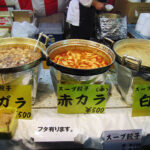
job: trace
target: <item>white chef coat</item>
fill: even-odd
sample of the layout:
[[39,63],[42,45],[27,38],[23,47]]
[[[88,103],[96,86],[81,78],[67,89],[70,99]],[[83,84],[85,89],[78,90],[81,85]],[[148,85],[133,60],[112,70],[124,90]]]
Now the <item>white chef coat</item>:
[[71,2],[69,4],[68,12],[67,13],[67,17],[66,21],[71,24],[75,26],[79,26],[80,17],[79,2],[84,6],[86,7],[90,7],[92,5],[92,1],[94,0],[71,0]]

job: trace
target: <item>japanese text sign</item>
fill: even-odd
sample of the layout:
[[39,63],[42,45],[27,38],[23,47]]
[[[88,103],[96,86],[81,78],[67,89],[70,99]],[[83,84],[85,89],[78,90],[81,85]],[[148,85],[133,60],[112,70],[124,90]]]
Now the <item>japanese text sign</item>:
[[17,109],[17,118],[22,119],[31,119],[31,86],[29,85],[10,85],[12,84],[8,85],[9,84],[5,85],[0,85],[0,108],[5,108],[7,109],[9,107],[13,107]]
[[62,118],[56,118],[58,117],[53,118],[47,117],[43,117],[45,118],[38,118],[38,119],[34,121],[35,132],[34,133],[34,141],[37,142],[60,141],[74,141],[74,138],[76,134],[75,121],[73,118],[69,118],[69,119],[64,117]]
[[149,84],[141,85],[143,84],[138,84],[134,86],[133,102],[132,111],[132,116],[149,116],[150,114],[150,86]]
[[131,130],[118,130],[110,131],[106,131],[103,133],[104,141],[104,149],[119,150],[126,150],[135,149],[140,150],[141,145],[142,131],[141,129],[135,129]]
[[58,112],[59,113],[69,114],[80,113],[104,113],[105,109],[106,102],[108,93],[108,85],[91,84],[58,84],[57,90]]
[[12,24],[11,19],[10,17],[6,17],[2,16],[4,17],[0,17],[0,26],[10,26]]

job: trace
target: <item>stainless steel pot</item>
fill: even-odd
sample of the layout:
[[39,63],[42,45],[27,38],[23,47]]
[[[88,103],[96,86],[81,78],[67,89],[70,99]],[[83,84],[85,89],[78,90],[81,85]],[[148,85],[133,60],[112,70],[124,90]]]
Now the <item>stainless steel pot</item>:
[[[121,40],[117,42],[113,45],[113,49],[116,54],[116,61],[120,64],[134,70],[145,73],[150,73],[150,66],[146,65],[148,64],[144,65],[143,66],[142,61],[144,61],[144,58],[142,58],[140,59],[135,56],[131,56],[126,54],[122,56],[119,55],[118,52],[119,51],[121,47],[126,46],[130,44],[134,44],[136,47],[136,45],[139,46],[139,44],[142,44],[144,50],[144,45],[148,45],[150,50],[150,40],[142,39],[123,39],[125,40]],[[132,48],[133,51],[136,51],[134,50],[136,49]],[[142,48],[141,51],[142,53]],[[148,54],[150,54],[149,52]]]
[[57,86],[58,82],[60,84],[105,84],[105,80],[107,72],[106,72],[102,74],[95,75],[89,76],[80,76],[68,74],[62,72],[58,70],[52,66],[50,68],[50,73],[53,85],[53,86],[56,94],[57,92]]
[[[37,91],[38,77],[39,71],[39,66],[41,62],[42,58],[43,60],[44,58],[41,54],[41,58],[38,59],[28,64],[26,64],[22,66],[10,68],[0,68],[0,85],[10,84],[15,85],[31,85],[32,87],[32,105],[35,101]],[[34,48],[34,47],[37,42],[37,40],[32,39],[28,38],[21,38],[17,37],[17,38],[12,37],[10,38],[4,38],[0,40],[0,48],[19,46],[24,47],[29,47]],[[47,44],[48,40],[47,36],[44,35],[45,39],[46,38],[45,44],[41,43],[42,42],[38,42],[37,49],[37,50],[41,51],[46,50],[46,46],[44,45]],[[43,37],[43,34],[42,35]]]
[[97,75],[106,72],[111,66],[114,62],[115,60],[115,56],[112,50],[106,46],[102,44],[95,42],[87,40],[75,39],[71,39],[69,40],[65,40],[57,42],[53,44],[47,48],[47,52],[50,58],[62,52],[69,50],[76,50],[74,49],[84,50],[84,49],[92,52],[93,51],[98,51],[98,53],[104,57],[109,63],[107,66],[99,68],[91,69],[78,69],[66,67],[61,65],[57,64],[50,59],[47,60],[49,66],[52,66],[63,73],[72,74],[70,75],[86,76]]
[[106,46],[102,44],[99,44],[99,43],[87,40],[75,39],[72,39],[68,40],[60,41],[56,43],[55,43],[48,47],[47,52],[50,57],[59,53],[63,51],[70,50],[79,49],[83,49],[91,51],[95,50],[100,51],[105,54],[105,58],[109,57],[111,60],[110,64],[107,66],[102,68],[92,69],[76,69],[70,68],[63,66],[59,65],[55,63],[50,59],[48,59],[48,65],[50,65],[50,72],[55,92],[57,92],[57,85],[58,83],[69,84],[104,84],[107,70],[109,70],[110,66],[114,63],[115,59],[115,56],[112,50]]
[[[123,99],[125,100],[127,104],[131,106],[132,105],[132,101],[133,91],[134,85],[139,84],[150,84],[150,66],[145,64],[145,62],[143,65],[144,58],[141,56],[136,57],[136,55],[128,56],[126,51],[123,56],[121,55],[120,57],[119,51],[122,47],[126,46],[126,47],[131,44],[132,45],[134,45],[135,46],[130,48],[131,51],[135,51],[137,52],[134,47],[136,47],[140,48],[139,44],[141,43],[141,44],[146,46],[146,44],[149,49],[147,49],[148,53],[147,55],[150,56],[149,53],[150,53],[150,42],[149,40],[141,39],[125,39],[117,42],[113,45],[113,49],[116,55],[116,61],[115,66],[117,75],[118,87]],[[145,47],[141,48],[141,54],[142,52],[144,57],[144,48]],[[139,59],[140,58],[142,59]]]
[[[37,41],[33,39],[29,38],[12,37],[11,37],[9,38],[4,38],[0,40],[0,48],[7,47],[20,46],[18,45],[25,47],[29,47],[34,48],[35,44],[36,46]],[[13,73],[27,70],[36,66],[41,62],[42,58],[42,56],[41,54],[41,58],[38,59],[28,64],[26,64],[22,66],[10,68],[0,68],[0,73],[6,74],[9,73]],[[42,50],[40,49],[45,50],[46,50],[46,48],[44,44],[40,42],[39,42],[37,46],[37,50],[40,51]],[[45,45],[47,43],[47,39],[46,41]]]

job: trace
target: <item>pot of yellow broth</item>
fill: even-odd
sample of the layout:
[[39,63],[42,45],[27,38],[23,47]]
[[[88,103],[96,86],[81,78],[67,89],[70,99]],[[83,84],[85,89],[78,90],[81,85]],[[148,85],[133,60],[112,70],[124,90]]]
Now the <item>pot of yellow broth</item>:
[[149,62],[150,56],[150,40],[142,39],[125,39],[117,42],[113,45],[113,49],[116,55],[116,60],[115,67],[117,75],[118,87],[119,90],[123,99],[128,103],[126,104],[132,105],[133,99],[133,89],[135,85],[140,84],[150,84],[150,60]]

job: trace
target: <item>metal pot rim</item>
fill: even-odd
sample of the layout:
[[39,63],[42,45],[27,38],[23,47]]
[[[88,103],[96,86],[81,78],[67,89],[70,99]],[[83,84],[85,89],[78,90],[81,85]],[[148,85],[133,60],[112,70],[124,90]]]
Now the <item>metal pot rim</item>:
[[134,42],[143,41],[144,42],[145,41],[150,43],[150,41],[146,39],[137,39],[132,38],[128,39],[123,39],[118,41],[114,43],[113,48],[113,50],[116,55],[116,61],[120,64],[130,69],[131,69],[141,72],[146,73],[150,73],[150,66],[146,66],[137,64],[130,61],[127,61],[123,62],[123,57],[122,57],[119,55],[118,54],[116,50],[115,49],[117,46],[118,45],[121,43],[127,42],[131,41],[129,42]]
[[42,58],[41,58],[39,59],[38,59],[28,64],[26,64],[22,66],[15,67],[9,68],[2,68],[0,69],[0,73],[4,74],[13,73],[24,71],[32,68],[36,66],[41,63]]
[[124,15],[113,13],[101,13],[97,16],[100,18],[104,18],[115,19],[127,17]]
[[[41,52],[41,57],[38,59],[34,61],[24,65],[15,67],[7,68],[0,68],[0,73],[5,74],[10,73],[14,73],[24,71],[34,67],[40,64],[42,59],[43,59],[43,56]],[[17,40],[26,40],[27,42],[23,43],[21,43],[22,44],[30,45],[32,44],[26,43],[29,41],[33,42],[32,45],[32,46],[34,46],[33,44],[36,43],[37,40],[31,38],[15,37],[7,37],[9,38],[4,38],[0,40],[0,46],[1,46],[5,45],[2,43],[5,42],[7,43],[7,40],[10,40],[11,42],[7,44],[19,44],[21,44],[20,43],[17,43]],[[40,49],[42,47],[40,47],[41,45],[46,49],[45,45],[41,42],[39,42],[39,44],[38,48]],[[14,39],[14,43],[12,43],[13,41]]]
[[[106,72],[114,62],[115,60],[115,55],[113,51],[108,47],[102,44],[92,41],[88,40],[76,39],[68,39],[70,40],[65,40],[57,42],[51,45],[47,48],[47,50],[48,56],[51,52],[51,48],[58,48],[57,45],[58,43],[58,47],[59,46],[64,43],[64,47],[68,42],[68,46],[74,45],[74,44],[78,45],[78,44],[80,45],[84,43],[85,44],[89,45],[89,42],[93,44],[94,44],[105,47],[105,48],[110,51],[112,56],[113,54],[113,59],[110,55],[111,59],[111,63],[105,67],[98,68],[92,69],[78,69],[66,67],[55,63],[51,60],[48,57],[47,64],[50,66],[52,66],[57,69],[63,73],[71,74],[72,75],[87,76],[100,74]],[[108,56],[109,54],[105,52]]]

